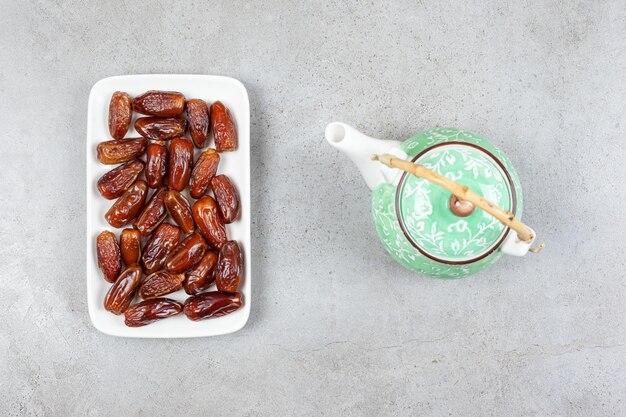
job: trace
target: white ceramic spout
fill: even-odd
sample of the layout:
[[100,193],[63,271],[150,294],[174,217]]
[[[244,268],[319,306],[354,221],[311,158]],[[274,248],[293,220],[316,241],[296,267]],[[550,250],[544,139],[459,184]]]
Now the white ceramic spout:
[[[404,159],[406,158],[406,154],[401,150],[399,141],[375,139],[368,136],[358,131],[352,127],[346,124],[338,122],[329,123],[325,130],[325,136],[327,140],[331,145],[345,153],[359,169],[369,188],[373,189],[378,185],[385,182],[393,182],[393,178],[390,178],[389,171],[385,166],[375,161],[370,158],[372,154],[378,154],[389,153]],[[395,177],[399,170],[394,170],[392,176]]]

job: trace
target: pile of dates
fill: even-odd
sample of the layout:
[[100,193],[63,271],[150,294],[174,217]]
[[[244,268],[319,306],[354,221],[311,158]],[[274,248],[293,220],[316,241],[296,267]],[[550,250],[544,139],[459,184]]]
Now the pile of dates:
[[[236,129],[229,110],[219,101],[210,105],[199,99],[186,99],[180,92],[150,91],[132,99],[126,92],[113,93],[110,103],[108,119],[109,130],[113,140],[102,141],[97,147],[97,159],[104,164],[118,166],[104,174],[97,182],[98,191],[104,198],[115,201],[105,215],[106,221],[114,228],[124,228],[118,237],[107,229],[97,236],[97,260],[104,279],[112,284],[104,299],[105,310],[117,315],[125,314],[125,325],[133,327],[141,326],[182,313],[192,321],[224,316],[240,308],[244,302],[238,289],[242,275],[243,262],[239,243],[229,239],[225,225],[236,221],[240,214],[240,198],[228,176],[217,174],[220,159],[224,152],[236,150],[238,143]],[[183,304],[165,296],[182,288],[189,296]],[[133,126],[141,137],[125,138],[131,124],[133,111],[147,117],[138,117]],[[211,133],[216,147],[204,149]],[[194,161],[194,147],[199,149],[200,155]],[[137,295],[143,301],[132,304]],[[214,283],[217,290],[210,290]]]

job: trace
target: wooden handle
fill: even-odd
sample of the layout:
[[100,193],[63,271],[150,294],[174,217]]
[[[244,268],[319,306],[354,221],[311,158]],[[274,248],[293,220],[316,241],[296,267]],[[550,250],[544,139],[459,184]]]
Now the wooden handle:
[[370,159],[376,160],[390,167],[397,168],[438,185],[449,191],[459,199],[463,201],[471,203],[487,212],[493,216],[506,226],[516,231],[519,239],[526,242],[535,239],[532,230],[522,222],[515,218],[514,214],[509,211],[502,209],[490,201],[477,194],[468,188],[436,173],[422,165],[400,159],[388,154],[377,155],[373,154]]

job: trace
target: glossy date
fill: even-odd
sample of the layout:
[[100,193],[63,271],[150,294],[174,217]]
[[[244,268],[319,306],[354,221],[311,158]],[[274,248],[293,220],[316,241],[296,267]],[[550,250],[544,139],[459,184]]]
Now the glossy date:
[[145,153],[148,143],[147,139],[142,137],[143,138],[112,140],[102,142],[97,145],[97,157],[100,162],[104,164],[118,164],[130,161],[139,157]]
[[186,112],[189,123],[189,132],[196,147],[199,148],[203,148],[209,133],[209,109],[205,101],[198,99],[189,99],[186,104]]
[[157,141],[159,142],[150,143],[147,148],[147,152],[145,170],[145,175],[149,188],[156,188],[160,186],[166,176],[168,161],[168,151],[163,142]]
[[211,106],[210,111],[210,119],[211,127],[215,141],[215,145],[218,152],[233,151],[237,149],[238,141],[236,130],[231,114],[224,104],[219,101],[215,101]]
[[240,247],[236,241],[229,241],[222,246],[219,255],[217,270],[215,278],[217,289],[222,292],[236,292],[239,286],[243,267],[243,261]]
[[151,140],[168,140],[176,137],[181,136],[185,133],[187,126],[187,120],[180,118],[170,118],[148,117],[144,117],[142,118],[138,118],[135,122],[135,129],[140,135]]
[[130,266],[121,274],[110,288],[105,297],[104,302],[105,309],[116,315],[124,313],[132,301],[139,286],[142,274],[141,266],[134,264]]
[[109,282],[115,282],[122,268],[121,259],[122,261],[121,252],[115,234],[109,231],[105,230],[98,235],[96,241],[97,262],[105,280]]
[[107,172],[98,180],[97,185],[98,190],[103,197],[110,200],[121,196],[131,185],[138,177],[144,168],[144,163],[140,160],[136,159],[119,166]]
[[158,297],[177,291],[182,287],[182,283],[184,279],[184,274],[174,274],[161,270],[163,271],[158,271],[151,274],[141,283],[138,294],[142,299],[148,299]]
[[197,201],[192,208],[192,214],[195,222],[203,236],[205,237],[210,245],[217,249],[221,249],[222,245],[228,240],[225,227],[220,217],[217,205],[214,199],[209,196],[205,196]]
[[125,324],[130,327],[138,327],[147,325],[156,321],[180,314],[183,308],[182,304],[174,300],[163,298],[154,298],[152,299],[146,300],[133,305],[126,310],[125,315]]
[[192,233],[180,242],[167,258],[165,265],[166,270],[171,273],[182,273],[200,261],[208,247],[206,242],[200,234],[196,233]]
[[167,191],[166,187],[161,187],[155,191],[150,199],[143,209],[141,213],[132,224],[142,235],[146,236],[153,232],[165,219],[167,217],[167,213],[164,202],[165,196]]
[[114,204],[110,208],[105,215],[105,218],[110,225],[117,228],[122,227],[131,222],[141,211],[145,202],[148,188],[146,182],[142,180],[138,180],[129,187],[122,196],[118,198]]
[[150,274],[162,268],[167,257],[177,244],[181,235],[181,231],[178,227],[165,223],[161,223],[150,237],[143,250],[141,258],[141,262],[144,267],[146,274]]
[[185,104],[185,97],[179,92],[151,90],[134,99],[133,106],[134,110],[142,114],[163,117],[172,117],[180,115],[183,112]]
[[120,237],[120,243],[121,255],[125,265],[129,266],[140,261],[141,253],[141,235],[139,231],[131,228],[127,228],[122,231]]
[[220,156],[215,149],[209,148],[200,155],[193,167],[189,184],[189,191],[192,198],[199,198],[207,192],[210,182],[215,175],[217,171],[220,159]]
[[187,139],[178,137],[180,138],[175,138],[170,141],[169,152],[168,177],[168,184],[170,188],[179,191],[181,191],[188,185],[193,163],[193,144]]
[[243,305],[242,298],[240,293],[224,293],[213,291],[215,292],[207,292],[189,297],[184,303],[183,312],[189,319],[194,321],[208,319],[223,316],[237,310]]
[[219,208],[223,221],[228,224],[233,222],[239,217],[240,211],[240,201],[238,193],[229,178],[225,175],[217,175],[212,178],[211,183],[212,189]]
[[209,249],[199,262],[185,272],[185,280],[183,284],[184,289],[187,294],[192,295],[201,293],[207,290],[215,282],[215,273],[218,261],[218,253]]
[[132,117],[132,101],[130,97],[126,92],[117,91],[112,94],[109,106],[108,125],[111,136],[115,139],[122,139],[129,129]]
[[175,190],[170,190],[166,193],[165,200],[166,209],[177,225],[182,229],[184,233],[192,233],[195,229],[195,223],[192,216],[191,207],[187,199],[179,192]]

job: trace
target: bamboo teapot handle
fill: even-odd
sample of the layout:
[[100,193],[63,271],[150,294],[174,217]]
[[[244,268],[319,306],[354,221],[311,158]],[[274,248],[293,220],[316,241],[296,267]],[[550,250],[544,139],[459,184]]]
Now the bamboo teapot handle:
[[[532,229],[516,218],[512,212],[502,209],[492,202],[474,192],[467,187],[440,175],[422,165],[403,160],[388,154],[372,154],[371,159],[376,160],[389,167],[396,168],[412,174],[417,177],[425,179],[451,192],[450,207],[454,214],[462,217],[467,216],[477,207],[492,215],[504,225],[516,231],[518,239],[523,242],[531,242],[535,239],[535,235]],[[533,253],[539,253],[545,246],[543,243],[536,247],[527,249]]]

